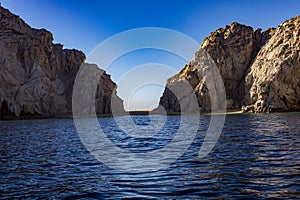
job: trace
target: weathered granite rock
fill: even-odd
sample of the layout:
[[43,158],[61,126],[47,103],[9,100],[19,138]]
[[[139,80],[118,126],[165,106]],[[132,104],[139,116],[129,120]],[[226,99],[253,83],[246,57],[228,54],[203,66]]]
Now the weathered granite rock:
[[107,114],[112,114],[117,115],[124,114],[123,103],[117,95],[116,90],[117,87],[115,83],[111,81],[110,76],[104,70],[100,69],[97,65],[93,64],[83,63],[77,74],[77,79],[74,84],[72,98],[72,110],[75,118],[89,116],[91,116],[94,114],[100,115]]
[[299,16],[286,21],[275,30],[271,39],[262,47],[250,69],[245,81],[246,86],[245,91],[245,104],[253,106],[251,110],[253,112],[284,111],[296,111],[300,110],[300,16]]
[[[222,78],[218,73],[218,69],[215,63],[211,58],[209,54],[205,50],[201,49],[196,52],[194,59],[187,65],[177,74],[168,79],[166,87],[163,95],[160,100],[160,105],[159,109],[154,110],[154,112],[162,112],[163,107],[168,114],[209,112],[212,108],[211,106],[211,102],[215,103],[214,104],[213,111],[220,110],[224,107],[223,104],[226,100],[225,90],[221,80]],[[211,95],[216,99],[210,99],[210,93],[215,95]]]
[[226,92],[228,103],[228,108],[236,108],[240,107],[240,104],[243,99],[244,93],[244,78],[248,69],[252,63],[259,49],[265,41],[269,38],[267,33],[262,33],[258,30],[254,32],[252,27],[247,26],[236,23],[232,23],[231,25],[224,28],[219,29],[212,33],[209,37],[205,38],[200,48],[204,48],[215,62],[223,79],[224,84]]
[[[85,55],[80,51],[63,49],[61,44],[52,44],[53,38],[51,33],[44,29],[37,30],[32,28],[21,19],[0,6],[0,119],[46,118],[51,117],[63,117],[72,115],[72,93],[74,81],[78,70],[85,59]],[[107,96],[111,94],[116,87],[107,74],[103,72],[103,81],[99,81],[99,93],[97,103],[97,114],[109,114],[111,111]],[[122,105],[121,99],[118,105]]]
[[276,29],[272,28],[262,32],[260,28],[254,31],[251,27],[235,23],[215,31],[209,37],[205,38],[198,52],[196,52],[194,59],[177,74],[169,79],[162,97],[159,104],[166,109],[167,112],[180,112],[178,100],[174,100],[174,95],[170,89],[178,87],[183,81],[187,81],[194,90],[200,106],[200,110],[206,112],[210,111],[210,107],[211,101],[206,83],[212,80],[202,71],[206,68],[205,61],[198,58],[204,53],[198,53],[205,50],[210,56],[219,70],[224,83],[228,109],[241,109],[244,104],[243,110],[246,112],[262,112],[299,110],[300,106],[299,99],[300,76],[299,69],[299,26],[300,28],[299,16],[282,24]]
[[[254,31],[251,27],[235,23],[230,24],[232,25],[221,28],[210,34],[210,36],[204,39],[200,49],[195,55],[194,59],[178,74],[172,77],[168,80],[167,87],[170,87],[170,82],[174,85],[183,80],[187,80],[195,90],[202,111],[206,112],[210,111],[211,102],[208,89],[205,83],[209,80],[203,73],[205,59],[201,61],[199,56],[203,55],[203,51],[206,51],[210,57],[208,60],[212,60],[219,70],[224,83],[227,97],[227,107],[231,109],[240,107],[244,96],[244,78],[248,69],[252,63],[253,59],[256,55],[260,48],[269,38],[270,31],[261,33],[261,30]],[[178,105],[172,104],[173,98],[169,91],[166,89],[160,101],[160,105],[171,111],[178,110]]]

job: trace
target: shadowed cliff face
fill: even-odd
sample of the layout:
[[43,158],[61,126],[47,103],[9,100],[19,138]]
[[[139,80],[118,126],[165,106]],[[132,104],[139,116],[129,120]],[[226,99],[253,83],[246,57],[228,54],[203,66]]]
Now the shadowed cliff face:
[[264,32],[259,29],[255,31],[250,27],[236,23],[230,25],[212,32],[209,37],[204,39],[200,49],[195,55],[194,59],[180,72],[169,79],[164,93],[160,100],[160,105],[164,107],[169,113],[178,110],[178,105],[174,104],[173,95],[168,89],[170,87],[175,87],[184,80],[188,81],[193,88],[198,98],[200,107],[200,111],[210,112],[210,98],[207,90],[206,83],[207,79],[197,72],[203,68],[203,64],[195,61],[199,56],[199,51],[205,50],[214,61],[223,79],[226,92],[227,106],[228,109],[240,109],[244,105],[248,105],[248,107],[244,107],[245,111],[260,112],[268,112],[273,108],[280,111],[300,110],[299,78],[300,80],[299,65],[299,26],[300,28],[299,16],[282,24],[276,29],[269,29]]
[[[71,116],[72,112],[72,93],[74,81],[80,66],[84,63],[85,57],[84,53],[80,51],[63,49],[61,44],[52,44],[53,38],[51,33],[44,29],[39,30],[31,28],[21,19],[0,6],[0,102],[0,119],[39,118]],[[97,93],[97,114],[108,114],[111,112],[110,105],[111,94],[116,95],[115,90],[116,84],[111,81],[110,76],[103,72],[103,78],[99,81]],[[123,110],[121,99],[117,98],[121,106],[120,110]]]

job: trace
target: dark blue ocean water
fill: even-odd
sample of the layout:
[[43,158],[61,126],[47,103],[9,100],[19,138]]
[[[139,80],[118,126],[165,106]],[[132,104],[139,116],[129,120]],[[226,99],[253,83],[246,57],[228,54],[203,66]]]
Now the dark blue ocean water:
[[[201,122],[195,140],[185,153],[178,159],[163,169],[139,173],[131,173],[110,168],[97,160],[88,152],[82,143],[76,130],[72,119],[27,120],[21,121],[0,121],[0,199],[118,199],[122,198],[175,199],[233,199],[250,198],[261,199],[274,198],[289,199],[293,198],[300,199],[300,113],[286,113],[284,114],[235,115],[228,115],[221,135],[212,152],[202,159],[198,159],[198,153],[210,120],[209,116],[200,117]],[[114,123],[114,118],[99,118],[100,123],[108,138],[120,148],[133,152],[150,152],[163,147],[168,144],[174,136],[181,120],[193,116],[169,116],[163,129],[154,138],[134,138],[121,131]],[[133,116],[133,120],[139,128],[134,128],[136,133],[148,131],[144,128],[150,123],[150,118],[146,116]],[[131,116],[124,116],[119,119],[125,120]],[[184,120],[185,125],[189,127],[188,120]],[[156,120],[164,120],[159,115]],[[133,127],[127,127],[129,131]]]

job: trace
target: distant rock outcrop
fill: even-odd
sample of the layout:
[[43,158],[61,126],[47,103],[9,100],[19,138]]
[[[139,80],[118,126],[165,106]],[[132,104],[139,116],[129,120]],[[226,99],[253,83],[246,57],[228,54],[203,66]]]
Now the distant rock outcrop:
[[299,49],[300,17],[295,17],[279,26],[277,29],[269,29],[263,32],[259,28],[255,31],[251,27],[235,23],[217,30],[204,39],[200,49],[195,55],[194,59],[177,74],[169,79],[162,97],[159,104],[163,107],[170,113],[180,111],[180,106],[174,94],[169,88],[173,88],[180,87],[183,81],[187,81],[193,89],[199,101],[200,111],[206,112],[210,112],[210,99],[207,88],[205,83],[209,80],[203,76],[204,62],[199,62],[199,52],[205,50],[213,60],[219,71],[223,80],[225,88],[228,109],[240,109],[243,107],[244,111],[259,112],[300,110],[300,60]]
[[[53,38],[51,33],[44,29],[37,30],[32,28],[17,16],[11,13],[6,9],[0,6],[0,119],[48,118],[49,117],[63,117],[72,115],[72,93],[74,81],[77,73],[80,67],[84,62],[86,56],[80,51],[63,49],[61,44],[52,44]],[[116,95],[115,90],[116,84],[111,81],[110,76],[104,72],[103,77],[99,82],[99,88],[97,92],[97,111],[98,115],[111,113],[110,102],[111,95]],[[121,106],[120,110],[123,110],[122,104],[122,100],[118,98],[119,104]]]

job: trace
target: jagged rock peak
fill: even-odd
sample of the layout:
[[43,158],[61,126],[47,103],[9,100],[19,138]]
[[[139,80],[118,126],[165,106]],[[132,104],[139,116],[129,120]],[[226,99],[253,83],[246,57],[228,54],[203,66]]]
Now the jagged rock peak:
[[9,10],[4,8],[0,6],[0,28],[6,30],[6,35],[8,31],[9,32],[24,35],[28,37],[35,38],[41,38],[43,42],[50,43],[53,41],[53,34],[45,29],[36,29],[32,28],[18,16],[14,14],[12,14]]
[[203,40],[201,47],[204,48],[212,42],[217,42],[222,40],[226,40],[231,38],[237,34],[241,32],[246,32],[244,31],[253,32],[253,28],[249,26],[244,25],[236,22],[234,22],[230,25],[228,25],[223,28],[220,28],[213,32],[211,32],[211,34]]

